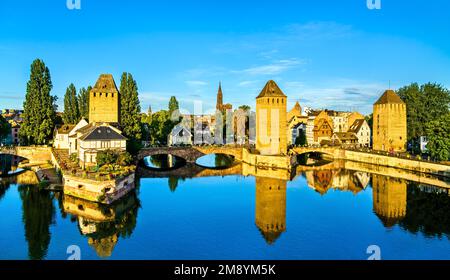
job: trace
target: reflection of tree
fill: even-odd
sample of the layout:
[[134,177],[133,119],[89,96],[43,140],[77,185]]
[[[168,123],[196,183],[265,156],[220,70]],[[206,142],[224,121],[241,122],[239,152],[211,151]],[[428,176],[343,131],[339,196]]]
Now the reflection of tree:
[[0,153],[0,176],[7,176],[8,174],[12,169],[12,160],[13,156],[7,155],[1,155]]
[[0,201],[2,200],[10,186],[9,182],[0,181]]
[[154,168],[165,169],[169,169],[179,165],[181,163],[181,159],[172,155],[166,154],[162,154],[158,155],[155,155],[148,157],[148,161],[152,164],[150,166],[146,165],[149,167]]
[[169,190],[170,188],[171,192],[175,192],[177,187],[178,187],[178,184],[180,180],[183,180],[184,182],[184,178],[176,177],[172,176],[168,178]]
[[235,159],[231,156],[223,154],[216,154],[215,157],[215,167],[221,168],[222,167],[228,167],[232,165],[234,160]]
[[450,238],[450,198],[448,192],[439,192],[437,188],[430,192],[424,191],[422,187],[418,186],[417,183],[410,183],[407,193],[407,210],[405,218],[399,223],[402,228],[414,233],[422,232],[425,236],[432,237],[441,237],[443,234]]
[[23,218],[23,222],[25,226],[25,237],[28,243],[29,253],[29,258],[33,260],[40,260],[45,258],[50,241],[50,231],[49,229],[50,225],[54,223],[54,219],[55,211],[53,203],[53,198],[50,192],[40,190],[35,186],[19,186],[18,189],[22,200]]

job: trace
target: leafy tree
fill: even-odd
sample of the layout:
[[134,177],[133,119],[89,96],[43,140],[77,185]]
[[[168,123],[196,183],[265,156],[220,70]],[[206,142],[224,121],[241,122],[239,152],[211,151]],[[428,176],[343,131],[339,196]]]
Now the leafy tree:
[[299,146],[303,146],[307,144],[307,139],[305,131],[302,129],[301,128],[299,136],[297,136],[295,143],[295,145]]
[[86,90],[86,88],[81,88],[77,97],[78,101],[79,110],[81,118],[88,120],[89,116],[89,94],[92,88],[91,86],[88,86]]
[[373,112],[372,114],[365,116],[365,119],[369,126],[372,131],[373,129]]
[[406,104],[407,108],[408,138],[408,142],[413,146],[413,150],[417,152],[420,150],[419,145],[419,137],[426,136],[426,124],[436,120],[449,112],[450,100],[450,94],[449,90],[438,84],[434,83],[428,83],[420,86],[416,83],[398,89],[398,94]]
[[139,149],[139,147],[134,147],[139,145],[139,143],[142,138],[141,116],[140,114],[141,110],[138,95],[138,89],[137,84],[130,73],[123,72],[121,79],[120,89],[121,97],[121,118],[120,122],[123,129],[123,134],[129,138],[128,144],[129,144],[130,151],[134,153],[136,148]]
[[10,125],[5,118],[1,115],[0,116],[0,143],[2,143],[5,138],[11,133],[11,127]]
[[438,119],[434,121],[429,122],[426,126],[426,132],[428,139],[427,149],[432,157],[438,160],[443,161],[450,160],[450,113],[445,114]]
[[238,108],[244,111],[248,111],[252,108],[250,106],[246,105],[242,105]]
[[77,124],[81,117],[80,114],[78,101],[76,88],[75,87],[73,83],[69,85],[69,86],[66,90],[66,92],[64,98],[64,111],[63,120],[65,124]]
[[127,166],[131,164],[133,160],[133,159],[130,153],[126,152],[119,154],[117,160],[117,164],[121,165],[122,166]]
[[179,104],[175,96],[171,96],[169,103],[169,115],[172,120],[172,121],[176,121],[179,119],[180,115],[179,108]]
[[177,123],[172,121],[169,116],[169,112],[165,110],[160,110],[162,111],[157,112],[152,115],[152,120],[151,124],[149,128],[150,134],[150,141],[154,144],[167,144],[167,138],[169,134]]
[[25,144],[47,144],[52,137],[55,125],[56,113],[56,97],[50,95],[52,88],[52,84],[49,70],[41,59],[36,59],[31,66],[30,78],[27,84],[26,97],[23,105],[24,109],[23,118],[23,122],[19,134]]

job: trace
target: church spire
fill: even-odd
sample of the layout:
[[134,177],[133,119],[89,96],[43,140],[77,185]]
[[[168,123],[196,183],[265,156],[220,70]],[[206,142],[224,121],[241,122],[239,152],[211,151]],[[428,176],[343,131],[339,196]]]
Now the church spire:
[[222,110],[223,106],[223,95],[221,86],[221,82],[219,82],[219,86],[218,90],[217,97],[216,109],[218,110]]

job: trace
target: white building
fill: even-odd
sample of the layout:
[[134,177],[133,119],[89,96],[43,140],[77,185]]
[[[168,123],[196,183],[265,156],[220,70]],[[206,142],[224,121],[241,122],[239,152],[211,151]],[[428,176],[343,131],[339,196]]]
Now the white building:
[[180,123],[174,127],[168,136],[168,146],[187,145],[192,145],[192,134],[190,130],[184,125]]
[[348,131],[353,133],[357,136],[358,140],[359,147],[370,147],[371,145],[371,130],[366,120],[362,119],[357,119],[350,127]]

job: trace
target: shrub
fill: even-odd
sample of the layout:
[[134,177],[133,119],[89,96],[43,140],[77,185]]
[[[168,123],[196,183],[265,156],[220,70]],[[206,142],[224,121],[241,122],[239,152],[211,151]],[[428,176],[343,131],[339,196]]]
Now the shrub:
[[102,166],[106,164],[111,164],[116,162],[118,157],[117,153],[111,150],[104,150],[106,151],[101,151],[97,153],[97,162],[98,166]]
[[127,166],[131,164],[133,159],[130,153],[126,152],[125,152],[123,153],[122,153],[118,156],[117,161],[116,163],[121,166]]

